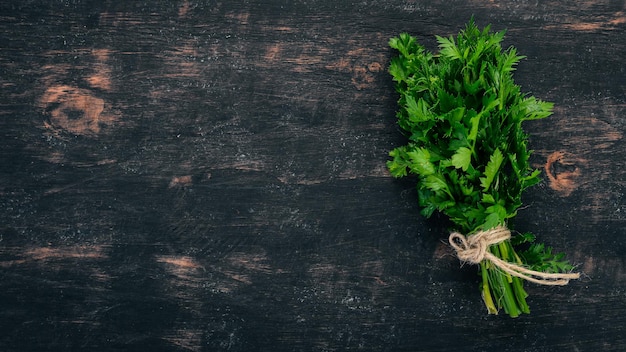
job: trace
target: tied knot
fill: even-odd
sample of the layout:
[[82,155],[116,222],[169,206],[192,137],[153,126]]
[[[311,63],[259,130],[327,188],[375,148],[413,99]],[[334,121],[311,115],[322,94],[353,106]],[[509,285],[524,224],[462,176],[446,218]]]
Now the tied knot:
[[451,233],[449,237],[449,243],[455,250],[459,259],[463,262],[478,264],[485,260],[490,262],[496,267],[508,274],[542,285],[567,285],[571,279],[579,279],[580,273],[549,273],[532,270],[518,264],[508,262],[501,259],[489,252],[489,246],[511,239],[511,232],[505,226],[499,226],[486,231],[481,231],[469,236],[465,236],[457,232]]
[[488,231],[482,231],[467,237],[457,232],[452,233],[449,238],[449,243],[457,251],[457,256],[461,261],[475,264],[479,264],[485,257],[488,252],[489,246],[510,239],[511,235],[509,230],[501,225]]

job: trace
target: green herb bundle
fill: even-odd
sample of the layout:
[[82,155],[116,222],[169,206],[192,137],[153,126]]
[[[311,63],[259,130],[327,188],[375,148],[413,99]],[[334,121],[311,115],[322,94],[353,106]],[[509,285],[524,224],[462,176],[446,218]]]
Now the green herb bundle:
[[[399,94],[398,124],[406,132],[408,143],[391,151],[388,167],[393,176],[402,177],[409,173],[417,175],[417,188],[422,214],[429,218],[436,210],[449,217],[456,230],[470,237],[479,232],[501,227],[510,228],[509,219],[513,218],[522,204],[521,197],[524,190],[540,181],[539,170],[533,170],[529,164],[528,135],[522,130],[522,122],[544,118],[551,114],[552,104],[521,93],[512,76],[515,66],[522,58],[513,47],[503,50],[501,44],[505,32],[491,32],[489,27],[479,30],[472,19],[456,38],[436,36],[440,50],[436,56],[417,43],[416,38],[404,33],[390,40],[389,45],[400,53],[391,62],[389,70]],[[489,313],[496,314],[501,307],[512,317],[529,312],[522,278],[507,273],[488,260],[480,260],[482,296]],[[517,234],[509,239],[488,246],[487,251],[501,260],[540,272],[559,273],[571,271],[572,266],[563,260],[563,254],[552,254],[551,248],[535,243],[533,234]],[[523,244],[525,250],[514,249]]]

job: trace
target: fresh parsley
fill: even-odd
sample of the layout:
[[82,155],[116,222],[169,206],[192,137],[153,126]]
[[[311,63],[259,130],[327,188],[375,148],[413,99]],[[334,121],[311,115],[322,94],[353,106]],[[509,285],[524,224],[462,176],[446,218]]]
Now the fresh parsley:
[[[391,151],[388,168],[393,176],[400,177],[412,174],[417,176],[418,201],[424,216],[430,217],[436,210],[448,216],[458,231],[469,235],[501,225],[508,226],[508,221],[516,216],[523,191],[540,182],[539,171],[531,168],[529,164],[528,136],[522,129],[522,122],[549,117],[553,104],[522,93],[519,86],[514,83],[512,75],[516,65],[523,57],[512,47],[505,50],[500,46],[506,32],[492,32],[489,26],[480,31],[472,19],[456,37],[436,37],[439,44],[439,54],[433,54],[418,43],[415,37],[404,33],[390,40],[388,44],[399,52],[390,63],[389,72],[393,78],[399,97],[398,123],[408,138],[408,143]],[[489,313],[496,314],[500,308],[513,317],[529,312],[522,280],[501,271],[483,260],[480,265],[482,295]],[[500,259],[545,272],[567,272],[573,267],[563,259],[563,254],[553,254],[551,248],[533,242],[535,236],[528,234],[517,234],[511,239],[490,247],[489,251]],[[524,245],[528,248],[518,254],[512,243]]]

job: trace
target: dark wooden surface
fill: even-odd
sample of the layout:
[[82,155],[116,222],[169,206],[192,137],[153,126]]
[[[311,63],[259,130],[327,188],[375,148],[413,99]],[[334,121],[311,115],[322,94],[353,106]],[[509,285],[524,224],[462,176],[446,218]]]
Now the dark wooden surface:
[[[626,6],[624,1],[255,1],[4,1],[0,5],[0,351],[19,351],[622,351],[626,350],[626,208],[625,204]],[[393,180],[384,168],[388,151],[404,141],[395,123],[396,97],[386,68],[392,52],[387,46],[388,38],[406,30],[434,50],[434,36],[455,34],[473,14],[481,27],[491,22],[495,30],[509,29],[505,42],[529,57],[520,64],[515,77],[524,90],[556,104],[554,117],[528,124],[536,167],[544,169],[544,183],[528,191],[516,228],[532,231],[579,266],[586,276],[566,287],[550,288],[528,285],[532,314],[511,320],[507,315],[487,316],[479,295],[476,268],[460,265],[441,240],[446,237],[446,222],[420,218],[412,180]]]

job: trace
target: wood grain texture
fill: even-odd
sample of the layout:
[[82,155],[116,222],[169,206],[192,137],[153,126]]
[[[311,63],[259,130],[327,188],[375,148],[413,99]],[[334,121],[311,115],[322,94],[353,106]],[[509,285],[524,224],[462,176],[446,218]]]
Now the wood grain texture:
[[[0,351],[344,351],[622,351],[626,349],[626,222],[625,189],[626,41],[626,6],[623,1],[399,1],[155,1],[7,1],[0,3],[0,276]],[[406,30],[434,49],[434,36],[455,34],[473,14],[481,27],[491,22],[494,29],[509,29],[505,42],[527,56],[514,75],[523,90],[556,104],[554,116],[528,124],[536,167],[544,170],[544,183],[528,191],[516,228],[531,231],[579,265],[586,278],[559,289],[528,285],[532,314],[516,319],[486,315],[479,294],[475,267],[461,266],[441,240],[446,237],[446,222],[421,218],[411,180],[393,180],[384,167],[388,151],[403,142],[395,121],[396,98],[386,69],[392,52],[387,46],[388,39]]]

